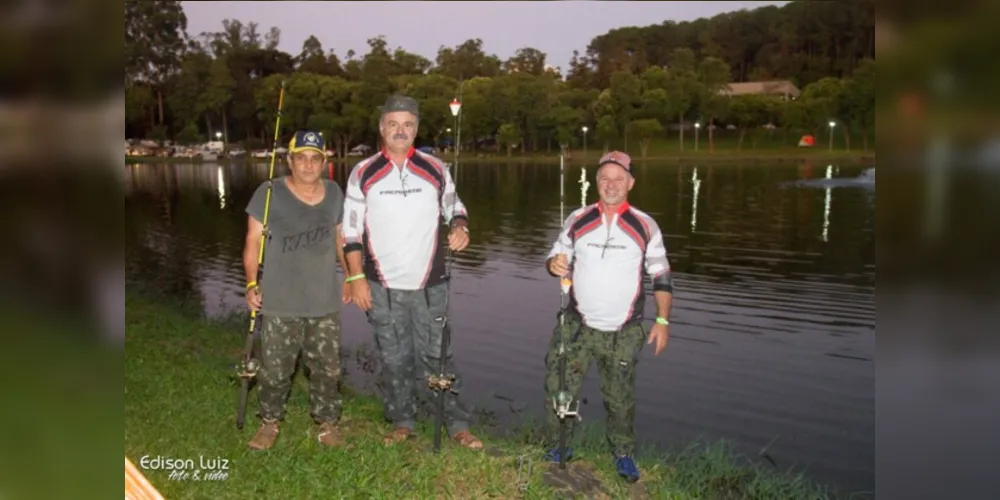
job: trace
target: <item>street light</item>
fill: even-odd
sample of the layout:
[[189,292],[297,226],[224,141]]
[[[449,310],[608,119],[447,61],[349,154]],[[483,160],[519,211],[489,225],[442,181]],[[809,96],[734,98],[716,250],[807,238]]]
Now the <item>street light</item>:
[[221,131],[217,131],[215,134],[215,136],[217,140],[221,140],[222,136],[223,135]]
[[829,151],[832,152],[833,148],[833,141],[834,129],[836,125],[836,123],[833,119],[828,122],[829,132]]
[[586,156],[587,150],[587,134],[588,130],[589,130],[587,126],[582,126],[581,131],[582,129],[583,137],[583,142],[584,156]]
[[455,121],[455,136],[453,137],[456,162],[458,157],[460,148],[459,144],[460,140],[460,130],[458,124],[458,118],[461,108],[461,102],[455,97],[449,104],[450,109]]
[[695,129],[695,150],[697,153],[699,146],[699,133],[701,126],[700,122],[696,122],[694,125]]

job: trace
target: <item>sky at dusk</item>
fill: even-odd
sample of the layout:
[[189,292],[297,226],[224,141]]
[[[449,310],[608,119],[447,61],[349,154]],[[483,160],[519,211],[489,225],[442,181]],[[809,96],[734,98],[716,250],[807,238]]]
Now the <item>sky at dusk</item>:
[[193,37],[207,31],[221,31],[223,19],[239,20],[244,23],[257,22],[260,35],[266,34],[272,26],[281,29],[280,49],[293,55],[299,54],[306,37],[315,35],[328,53],[331,48],[343,62],[350,48],[360,56],[368,52],[367,39],[384,34],[390,50],[400,47],[434,61],[440,46],[454,47],[471,38],[482,38],[484,51],[505,60],[521,47],[533,47],[547,54],[546,63],[566,70],[574,49],[583,54],[593,37],[619,27],[659,24],[666,20],[683,21],[712,16],[718,13],[771,5],[783,5],[789,2],[739,1],[717,2],[655,2],[581,1],[512,2],[352,2],[289,1],[273,2],[182,2],[188,23],[187,32]]

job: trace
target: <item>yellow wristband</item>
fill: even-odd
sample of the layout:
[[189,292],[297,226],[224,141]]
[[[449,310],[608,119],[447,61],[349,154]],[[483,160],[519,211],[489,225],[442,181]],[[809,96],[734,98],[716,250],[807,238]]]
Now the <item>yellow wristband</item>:
[[361,274],[354,275],[347,278],[345,280],[346,284],[356,280],[365,278],[365,276],[362,272]]
[[662,325],[669,325],[669,321],[665,318],[661,317],[657,317],[656,319],[656,323]]
[[250,281],[246,286],[246,290],[250,290],[252,288],[257,287],[257,281]]

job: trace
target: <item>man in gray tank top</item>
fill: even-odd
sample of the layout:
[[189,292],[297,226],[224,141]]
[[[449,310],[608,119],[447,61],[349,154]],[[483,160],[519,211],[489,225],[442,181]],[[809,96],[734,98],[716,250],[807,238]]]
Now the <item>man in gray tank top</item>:
[[[327,160],[324,139],[316,132],[301,131],[296,133],[289,145],[288,164],[291,175],[264,182],[257,189],[247,207],[248,225],[243,260],[247,283],[247,305],[263,314],[262,345],[259,398],[262,424],[249,445],[253,449],[269,449],[276,440],[300,349],[310,373],[309,396],[310,414],[318,425],[317,438],[322,445],[331,446],[344,443],[337,426],[342,406],[338,386],[341,371],[339,362],[341,333],[340,303],[350,301],[344,287],[336,282],[337,261],[345,269],[341,238],[341,228],[344,198],[340,187],[335,181],[322,178]],[[255,282],[267,192],[270,181],[271,191],[267,222],[269,232],[265,249],[263,276],[260,283]]]

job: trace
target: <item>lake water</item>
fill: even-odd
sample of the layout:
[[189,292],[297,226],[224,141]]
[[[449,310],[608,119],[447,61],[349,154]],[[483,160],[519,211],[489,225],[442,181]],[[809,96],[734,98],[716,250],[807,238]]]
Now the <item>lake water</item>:
[[[728,439],[750,456],[765,448],[779,468],[794,468],[845,490],[874,490],[875,214],[874,183],[799,180],[859,177],[865,167],[818,164],[678,165],[652,163],[636,165],[637,182],[629,201],[655,218],[664,232],[676,285],[670,343],[659,357],[644,349],[638,369],[636,428],[640,442],[679,447],[695,439]],[[538,414],[543,411],[543,358],[559,305],[558,283],[543,270],[543,261],[559,229],[559,168],[553,164],[521,165],[462,164],[457,175],[459,193],[470,211],[472,246],[455,260],[451,316],[458,367],[466,382],[465,397],[480,406],[508,416],[512,408]],[[127,282],[155,282],[159,289],[201,300],[209,315],[244,305],[241,256],[246,220],[243,210],[257,184],[267,178],[267,163],[236,163],[231,165],[199,164],[134,165],[126,167]],[[343,316],[346,347],[370,343],[371,334],[362,312],[349,305]],[[586,421],[604,421],[604,412],[593,367],[582,394],[590,403],[581,408]],[[581,204],[579,163],[566,165],[566,213]],[[336,167],[334,175],[343,187],[348,164]],[[590,186],[587,202],[596,201],[595,186]],[[656,311],[651,296],[647,297],[647,311]],[[593,166],[586,169],[593,185]]]

